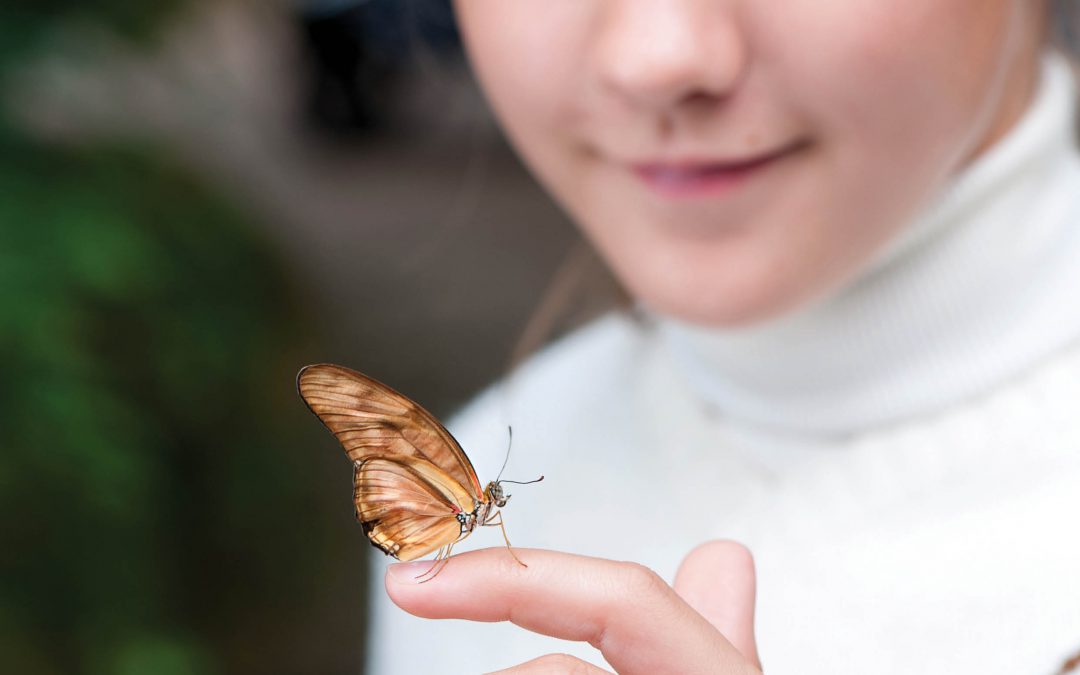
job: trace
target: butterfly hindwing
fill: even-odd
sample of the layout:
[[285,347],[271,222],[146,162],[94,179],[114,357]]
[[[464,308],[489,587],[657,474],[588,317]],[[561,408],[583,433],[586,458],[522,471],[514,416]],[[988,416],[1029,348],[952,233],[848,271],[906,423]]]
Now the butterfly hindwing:
[[400,393],[358,372],[333,364],[318,364],[302,369],[297,378],[298,389],[306,404],[336,436],[352,461],[362,463],[374,458],[397,459],[404,457],[417,457],[425,460],[448,476],[465,490],[474,501],[479,501],[483,493],[474,469],[461,447],[443,426],[427,411]]
[[461,535],[461,526],[456,514],[473,511],[475,504],[450,476],[426,460],[417,458],[385,459],[376,458],[355,465],[354,494],[357,516],[372,543],[386,553],[404,561],[414,560],[457,540]]

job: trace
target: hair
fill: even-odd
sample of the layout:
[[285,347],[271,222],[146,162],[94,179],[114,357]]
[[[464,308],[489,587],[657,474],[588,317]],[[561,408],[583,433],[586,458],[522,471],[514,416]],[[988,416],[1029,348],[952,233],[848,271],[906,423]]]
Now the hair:
[[592,246],[583,238],[574,244],[552,276],[550,283],[541,296],[514,345],[507,370],[512,370],[545,345],[557,338],[614,309],[628,310],[634,306],[631,297],[623,288]]
[[1064,49],[1072,58],[1074,62],[1080,62],[1080,0],[1052,0],[1050,18],[1050,35],[1052,42]]

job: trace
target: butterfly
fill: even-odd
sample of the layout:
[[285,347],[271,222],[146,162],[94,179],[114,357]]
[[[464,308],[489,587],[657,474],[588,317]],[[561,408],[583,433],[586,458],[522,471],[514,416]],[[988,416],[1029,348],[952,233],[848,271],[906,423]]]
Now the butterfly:
[[479,526],[500,526],[510,554],[523,565],[510,547],[500,511],[509,499],[501,484],[523,482],[494,480],[482,489],[475,470],[459,443],[431,413],[395,390],[363,374],[338,365],[320,364],[303,367],[297,375],[297,390],[308,407],[338,439],[353,464],[355,515],[372,544],[388,555],[403,561],[411,561],[438,550],[433,566],[425,575],[438,572],[448,559],[453,547]]

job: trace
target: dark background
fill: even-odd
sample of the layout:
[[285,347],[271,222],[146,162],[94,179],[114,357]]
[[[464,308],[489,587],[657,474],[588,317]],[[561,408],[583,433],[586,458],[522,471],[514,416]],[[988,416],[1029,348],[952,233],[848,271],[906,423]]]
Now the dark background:
[[368,544],[352,517],[350,468],[335,442],[306,410],[294,391],[294,374],[305,362],[336,361],[373,374],[444,416],[505,370],[512,348],[577,236],[507,150],[465,69],[448,7],[438,0],[349,2],[24,0],[0,8],[0,652],[5,673],[356,673],[363,660]]

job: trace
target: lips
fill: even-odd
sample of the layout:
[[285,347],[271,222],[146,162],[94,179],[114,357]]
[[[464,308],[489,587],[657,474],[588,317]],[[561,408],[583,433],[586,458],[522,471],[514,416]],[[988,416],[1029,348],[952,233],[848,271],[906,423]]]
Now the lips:
[[716,196],[733,190],[750,180],[801,146],[787,146],[778,150],[747,158],[732,160],[681,160],[632,163],[631,167],[634,173],[651,188],[663,196],[679,198],[707,196]]

